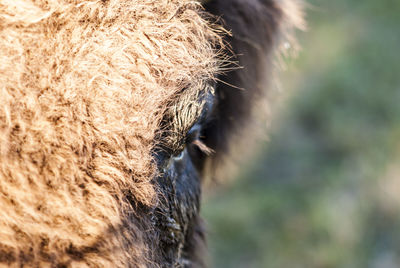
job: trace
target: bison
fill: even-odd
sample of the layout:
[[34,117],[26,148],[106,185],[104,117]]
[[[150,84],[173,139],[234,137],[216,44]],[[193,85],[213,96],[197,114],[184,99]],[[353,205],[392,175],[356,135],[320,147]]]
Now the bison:
[[231,150],[232,144],[241,141],[240,134],[248,127],[255,110],[254,103],[266,94],[266,86],[271,79],[274,54],[286,42],[291,42],[291,32],[303,24],[300,3],[295,0],[213,0],[203,2],[182,0],[0,0],[0,264],[15,267],[203,267],[204,232],[199,214],[202,178],[223,173],[224,158]]

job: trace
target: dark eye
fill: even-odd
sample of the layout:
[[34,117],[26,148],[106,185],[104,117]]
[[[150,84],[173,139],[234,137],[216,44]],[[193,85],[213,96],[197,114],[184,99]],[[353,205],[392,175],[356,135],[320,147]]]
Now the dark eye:
[[202,169],[203,163],[207,156],[211,155],[214,151],[208,147],[205,143],[205,138],[206,138],[202,130],[202,126],[199,122],[198,124],[194,125],[190,131],[188,133],[186,140],[186,145],[185,150],[190,158],[195,167],[200,171]]
[[187,134],[186,139],[186,145],[189,145],[200,139],[201,130],[201,126],[200,123],[197,123],[191,128]]

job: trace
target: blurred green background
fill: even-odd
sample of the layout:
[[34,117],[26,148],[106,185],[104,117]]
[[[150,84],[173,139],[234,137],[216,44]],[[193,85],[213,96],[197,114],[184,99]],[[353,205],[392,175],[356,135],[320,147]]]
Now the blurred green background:
[[211,267],[324,268],[400,268],[400,0],[316,0],[311,2],[307,12],[308,32],[300,34],[300,43],[303,49],[296,61],[290,64],[289,70],[282,75],[283,87],[290,95],[274,120],[269,137],[269,142],[262,142],[262,152],[244,169],[236,180],[214,193],[207,196],[201,211],[208,224]]

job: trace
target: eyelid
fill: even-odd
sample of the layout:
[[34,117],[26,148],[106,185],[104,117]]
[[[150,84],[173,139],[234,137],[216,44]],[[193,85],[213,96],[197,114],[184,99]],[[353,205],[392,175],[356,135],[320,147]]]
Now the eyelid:
[[201,127],[199,123],[197,123],[191,128],[187,134],[186,139],[186,144],[189,144],[196,140],[198,140],[200,137]]
[[197,121],[189,130],[184,138],[181,151],[176,152],[172,157],[177,160],[181,159],[181,157],[185,150],[188,151],[192,151],[194,147],[201,151],[204,155],[210,155],[215,152],[205,144],[202,140],[205,138],[201,136],[202,132],[202,126],[208,123],[211,117],[215,107],[215,103],[216,97],[213,90],[211,90],[202,96],[202,101],[205,101],[201,114]]

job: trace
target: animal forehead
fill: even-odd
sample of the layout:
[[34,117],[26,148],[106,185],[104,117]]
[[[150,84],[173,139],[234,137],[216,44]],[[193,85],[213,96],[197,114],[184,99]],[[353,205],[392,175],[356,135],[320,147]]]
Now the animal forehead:
[[[29,84],[30,92],[47,87],[62,87],[66,96],[96,98],[95,104],[102,104],[108,108],[127,108],[132,112],[123,114],[128,115],[135,111],[148,115],[184,89],[191,89],[193,94],[202,87],[203,80],[210,78],[217,70],[217,59],[213,48],[217,36],[202,17],[199,7],[192,1],[137,0],[133,1],[34,1],[24,0],[4,1],[1,24],[3,40],[12,40],[13,42],[1,42],[2,51],[12,51],[1,55],[3,64],[2,72],[11,72],[16,63],[19,67],[29,66],[22,72],[34,72],[38,81]],[[20,80],[19,72],[17,76],[10,74],[11,80]]]
[[[185,126],[192,124],[194,117],[189,120],[181,120],[192,108],[205,84],[218,70],[218,58],[215,51],[215,44],[220,39],[202,15],[200,8],[192,1],[137,0],[133,1],[110,0],[106,1],[61,1],[1,0],[0,5],[0,83],[4,88],[0,118],[8,118],[5,130],[20,124],[33,143],[43,144],[42,148],[53,148],[54,161],[74,162],[75,151],[84,148],[97,150],[102,160],[93,164],[98,175],[106,180],[115,181],[117,185],[126,185],[126,178],[132,176],[125,171],[133,170],[138,181],[148,181],[151,151],[156,133],[166,112],[173,106],[177,112],[173,117],[173,122],[182,121]],[[138,193],[141,202],[149,202],[153,198]],[[116,166],[121,169],[111,174],[105,169],[109,166]],[[71,172],[68,176],[87,176],[83,174],[71,174],[79,171],[77,167],[66,171]],[[82,151],[78,155],[92,159]],[[62,148],[57,147],[61,140],[64,144]],[[57,158],[57,151],[64,157]]]

